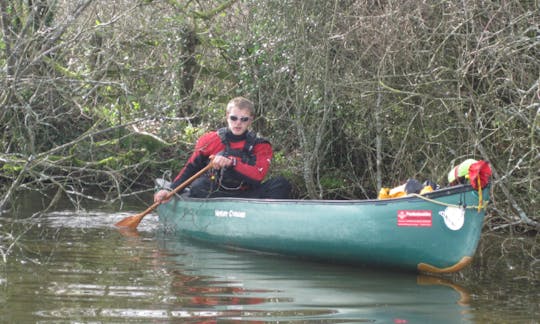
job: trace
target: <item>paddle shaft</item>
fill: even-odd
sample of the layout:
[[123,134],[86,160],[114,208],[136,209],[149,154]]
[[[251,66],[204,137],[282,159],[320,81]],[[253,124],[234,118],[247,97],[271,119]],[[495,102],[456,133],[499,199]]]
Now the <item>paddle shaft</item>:
[[182,190],[186,187],[192,182],[203,174],[211,168],[212,168],[212,161],[209,164],[175,188],[171,191],[160,201],[155,202],[144,211],[138,215],[128,217],[114,224],[119,227],[123,227],[136,228],[144,216],[145,216],[151,212],[160,205],[163,201],[167,201],[174,195],[178,192]]

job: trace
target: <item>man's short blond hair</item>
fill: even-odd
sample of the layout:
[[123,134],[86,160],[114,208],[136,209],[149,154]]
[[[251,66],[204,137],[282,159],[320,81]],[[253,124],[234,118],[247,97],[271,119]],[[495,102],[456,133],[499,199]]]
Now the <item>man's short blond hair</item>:
[[227,105],[227,106],[226,110],[227,114],[235,107],[242,110],[248,110],[251,116],[255,116],[255,111],[253,102],[248,99],[244,97],[237,97],[232,99],[231,99]]

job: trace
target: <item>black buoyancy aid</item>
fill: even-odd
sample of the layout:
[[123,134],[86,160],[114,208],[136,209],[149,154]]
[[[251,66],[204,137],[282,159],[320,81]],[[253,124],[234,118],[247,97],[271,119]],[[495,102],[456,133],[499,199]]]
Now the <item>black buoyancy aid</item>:
[[220,128],[217,132],[222,142],[225,146],[224,156],[233,156],[241,159],[242,162],[251,165],[255,165],[256,161],[256,157],[253,153],[254,146],[261,143],[269,143],[266,139],[257,137],[255,133],[250,131],[246,133],[245,142],[244,147],[240,150],[231,148],[229,139],[227,137],[228,128]]
[[[225,149],[223,153],[224,156],[233,156],[240,159],[244,163],[251,165],[256,165],[256,157],[253,153],[253,150],[256,145],[262,143],[269,143],[266,139],[257,137],[255,133],[250,131],[247,132],[245,138],[245,143],[242,149],[232,149],[231,147],[229,138],[227,138],[228,128],[220,128],[217,132],[222,142],[225,146]],[[244,187],[245,182],[250,182],[235,171],[230,169],[222,169],[222,173],[220,177],[220,184],[224,189],[233,190],[237,190]]]

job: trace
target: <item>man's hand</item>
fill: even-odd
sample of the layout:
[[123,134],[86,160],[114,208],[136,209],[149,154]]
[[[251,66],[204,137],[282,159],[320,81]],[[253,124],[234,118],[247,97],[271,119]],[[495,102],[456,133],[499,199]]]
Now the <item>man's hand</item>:
[[155,204],[157,202],[165,203],[168,202],[171,198],[165,200],[165,199],[169,193],[169,191],[163,189],[161,190],[160,190],[154,194],[154,200]]
[[233,160],[227,157],[219,155],[215,155],[217,156],[214,156],[212,161],[213,167],[214,169],[218,169],[225,168],[233,166]]

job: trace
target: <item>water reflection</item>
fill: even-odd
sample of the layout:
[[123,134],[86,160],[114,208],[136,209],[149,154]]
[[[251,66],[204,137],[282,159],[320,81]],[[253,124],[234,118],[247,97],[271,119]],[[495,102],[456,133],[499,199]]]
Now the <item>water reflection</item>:
[[139,227],[139,232],[121,232],[111,225],[129,214],[55,212],[41,218],[26,221],[36,222],[28,234],[21,238],[21,248],[5,267],[0,276],[0,322],[13,323],[33,322],[46,323],[96,322],[165,323],[353,323],[366,322],[389,323],[463,323],[471,320],[468,291],[451,282],[437,278],[311,263],[245,252],[223,250],[179,240],[156,226],[157,221],[153,215],[148,215]]
[[[195,292],[196,299],[192,300],[193,305],[218,306],[225,307],[230,313],[234,308],[234,318],[229,314],[225,319],[242,321],[317,322],[371,322],[394,323],[456,323],[468,320],[468,307],[469,295],[466,290],[444,279],[408,274],[356,269],[291,260],[280,259],[248,253],[217,251],[188,243],[162,240],[160,244],[161,257],[176,259],[184,264],[184,270],[181,275],[173,276],[172,286],[182,288],[174,291],[175,296],[184,296]],[[179,257],[173,254],[178,251],[184,252]],[[199,279],[193,281],[193,274]]]

